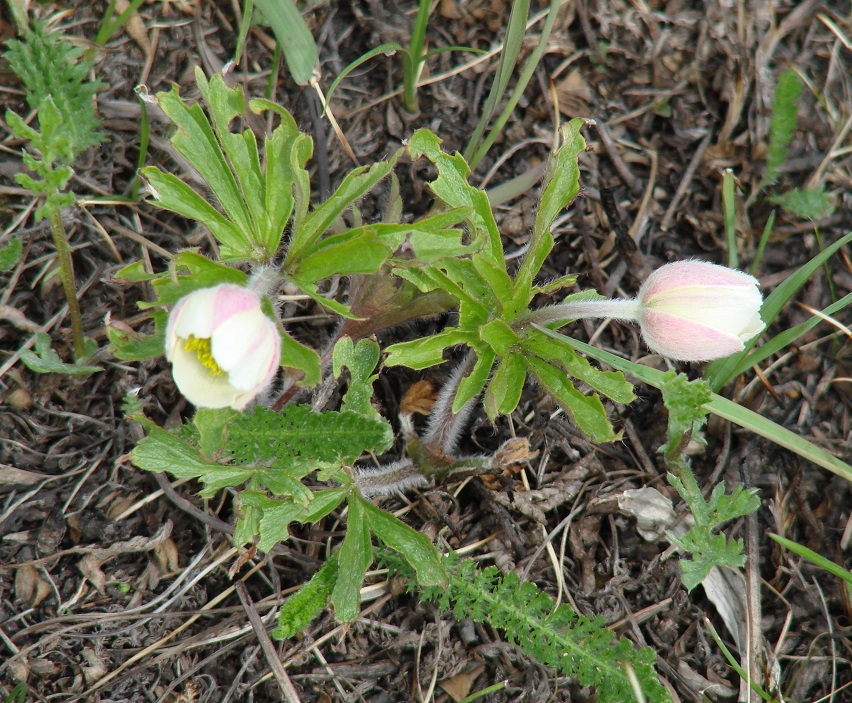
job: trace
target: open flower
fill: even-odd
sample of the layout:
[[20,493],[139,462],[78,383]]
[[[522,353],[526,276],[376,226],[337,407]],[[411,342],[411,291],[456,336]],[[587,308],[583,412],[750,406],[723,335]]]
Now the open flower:
[[214,287],[196,290],[178,301],[170,315],[166,332],[166,358],[171,362],[174,380],[182,394],[197,407],[210,408],[230,407],[240,410],[273,380],[280,360],[280,337],[274,321],[263,312],[260,297],[251,290],[232,284],[221,284]]
[[673,359],[688,361],[703,361],[725,357],[742,350],[745,343],[763,330],[765,326],[759,315],[763,297],[758,289],[758,282],[753,276],[726,267],[699,261],[682,261],[668,264],[654,271],[646,280],[639,292],[638,299],[640,306],[638,321],[646,344],[655,352]]

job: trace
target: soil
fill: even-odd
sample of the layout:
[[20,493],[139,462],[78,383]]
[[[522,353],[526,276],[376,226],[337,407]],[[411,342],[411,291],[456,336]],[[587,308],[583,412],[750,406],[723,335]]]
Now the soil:
[[[106,85],[96,98],[107,139],[79,160],[70,186],[83,203],[65,210],[86,334],[102,347],[93,360],[104,370],[86,379],[30,372],[18,359],[42,329],[62,358],[70,359],[70,327],[49,226],[33,218],[33,198],[12,179],[22,168],[21,143],[0,120],[0,242],[22,235],[25,255],[0,283],[0,698],[24,682],[25,701],[229,702],[234,701],[454,701],[503,681],[488,701],[594,701],[595,694],[530,659],[497,630],[445,614],[374,575],[358,621],[342,627],[327,613],[293,640],[270,643],[257,631],[272,628],[279,604],[311,575],[340,533],[332,520],[301,530],[269,555],[254,554],[232,580],[232,494],[201,500],[196,485],[140,472],[127,457],[142,431],[122,414],[123,397],[132,391],[161,426],[190,415],[164,360],[119,362],[106,350],[105,315],[145,331],[148,317],[135,307],[150,291],[115,280],[118,269],[141,258],[157,272],[168,264],[162,253],[194,246],[211,254],[209,234],[146,202],[116,202],[131,192],[140,146],[140,107],[133,88],[144,83],[153,94],[179,84],[183,96],[197,95],[191,70],[200,65],[208,76],[234,58],[241,21],[237,0],[150,0],[97,53],[96,76]],[[638,2],[579,0],[565,3],[534,76],[495,145],[470,178],[478,186],[495,187],[547,161],[557,120],[580,116],[598,121],[584,131],[591,148],[581,157],[583,193],[554,226],[556,245],[542,273],[548,277],[580,273],[579,287],[634,294],[643,268],[691,257],[727,263],[722,187],[726,169],[737,177],[736,242],[740,267],[750,267],[770,213],[778,213],[757,272],[765,295],[851,227],[849,6],[817,2]],[[779,701],[852,701],[852,599],[844,582],[775,544],[768,533],[781,534],[848,568],[852,562],[852,500],[849,481],[747,431],[713,418],[691,463],[703,489],[745,483],[760,490],[762,505],[754,517],[731,522],[726,532],[744,540],[752,597],[746,600],[751,641],[738,648],[716,603],[701,587],[687,594],[665,538],[645,540],[617,501],[625,490],[652,486],[686,510],[668,484],[659,448],[665,437],[666,412],[658,391],[641,385],[634,405],[609,409],[624,441],[603,447],[592,444],[531,384],[516,411],[493,426],[478,408],[462,449],[490,453],[512,436],[526,437],[539,454],[518,477],[381,499],[387,511],[409,505],[408,524],[505,571],[515,571],[584,614],[600,614],[614,631],[656,651],[658,672],[678,701],[736,701],[741,681],[709,634],[711,623],[739,659],[769,657],[753,670],[759,684]],[[332,110],[359,164],[387,157],[419,126],[436,131],[448,151],[463,149],[474,129],[495,71],[496,58],[446,51],[430,58],[421,81],[419,115],[406,115],[395,93],[402,83],[399,58],[381,56],[356,70],[334,93]],[[723,394],[850,462],[852,363],[848,311],[841,311],[724,388]],[[229,76],[251,96],[273,95],[325,147],[310,164],[316,199],[321,199],[325,176],[333,188],[355,164],[326,120],[316,119],[313,94],[274,64],[272,30],[257,25],[246,36],[245,57]],[[302,9],[319,46],[325,88],[354,59],[383,42],[408,42],[415,2],[316,2]],[[438,0],[427,33],[428,47],[463,45],[490,51],[502,41],[512,4],[501,0]],[[765,172],[774,86],[787,68],[796,69],[805,85],[787,158],[774,184],[750,201]],[[848,246],[818,270],[769,328],[771,337],[852,292]],[[29,10],[54,19],[66,36],[90,46],[106,9],[101,3],[40,3]],[[539,191],[533,186],[495,208],[508,255],[523,248],[530,236]],[[629,325],[577,325],[577,337],[663,369]],[[834,214],[814,220],[793,216],[769,202],[768,195],[823,184],[834,200]],[[441,385],[450,363],[423,373],[388,368],[376,385],[377,402],[394,423],[403,393],[423,377]],[[320,349],[337,322],[310,302],[292,305],[292,334]],[[419,216],[431,206],[427,165],[404,163],[399,169],[405,214]],[[169,155],[166,122],[153,119],[148,163],[182,172]],[[453,323],[448,316],[382,332],[383,346]],[[19,81],[2,65],[2,107],[28,114]],[[628,266],[615,242],[617,216],[639,248]],[[366,221],[379,215],[389,192],[386,184],[360,204]],[[541,18],[529,26],[522,53],[529,56],[541,33]],[[0,18],[2,38],[15,35],[9,14]],[[702,365],[675,365],[696,378]],[[580,467],[581,483],[564,480]],[[602,206],[611,191],[616,208]]]

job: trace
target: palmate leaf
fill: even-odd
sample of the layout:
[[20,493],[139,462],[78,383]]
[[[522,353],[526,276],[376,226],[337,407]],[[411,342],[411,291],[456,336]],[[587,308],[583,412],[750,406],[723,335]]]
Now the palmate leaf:
[[466,207],[473,208],[469,220],[476,238],[474,244],[483,243],[483,253],[496,263],[503,263],[503,249],[499,231],[489,202],[485,192],[470,185],[467,180],[470,170],[463,157],[459,154],[449,155],[440,149],[441,140],[429,129],[420,129],[413,134],[408,143],[408,149],[413,161],[424,155],[434,163],[438,171],[438,178],[430,183],[430,187],[437,197],[453,208]]
[[270,137],[264,138],[265,169],[262,163],[257,141],[252,131],[231,132],[231,124],[237,118],[245,119],[246,101],[241,89],[228,87],[219,73],[208,82],[200,69],[196,69],[196,81],[211,115],[209,121],[200,104],[188,105],[180,96],[177,88],[156,95],[156,101],[178,128],[171,140],[175,148],[199,173],[222,208],[220,213],[194,190],[176,177],[155,167],[141,169],[152,189],[154,200],[162,207],[204,224],[220,242],[222,258],[234,260],[247,259],[267,260],[275,254],[294,206],[291,152],[310,137],[300,134],[291,115],[281,108],[266,101],[251,101],[252,110],[273,110],[282,118]]
[[622,433],[615,433],[600,399],[596,394],[587,396],[577,390],[566,373],[552,364],[533,356],[527,356],[524,360],[528,369],[537,381],[572,418],[581,430],[596,442],[610,442],[619,440]]
[[514,280],[515,292],[511,302],[507,306],[506,318],[510,320],[528,307],[536,291],[533,287],[533,281],[553,246],[553,238],[549,230],[554,220],[562,210],[571,204],[579,192],[579,171],[578,158],[587,145],[580,132],[586,121],[580,119],[574,119],[561,127],[561,143],[558,149],[551,155],[544,179],[540,203],[529,248]]

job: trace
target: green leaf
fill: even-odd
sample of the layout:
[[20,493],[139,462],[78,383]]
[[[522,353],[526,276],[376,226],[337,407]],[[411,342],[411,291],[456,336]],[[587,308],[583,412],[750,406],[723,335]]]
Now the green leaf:
[[707,382],[702,379],[690,382],[684,374],[678,374],[674,371],[668,371],[663,375],[661,388],[665,406],[669,412],[667,432],[668,439],[665,449],[666,456],[673,456],[683,441],[702,427],[708,413],[705,404],[711,400],[711,394]]
[[12,236],[6,244],[0,247],[0,272],[5,272],[11,270],[17,264],[21,257],[22,253],[22,240],[18,237]]
[[[247,283],[248,275],[234,268],[214,262],[192,250],[185,250],[177,253],[174,259],[170,262],[168,270],[150,279],[156,295],[156,301],[152,302],[138,301],[137,306],[142,309],[174,304],[193,291],[218,285],[222,283],[231,283],[243,286]],[[127,267],[118,274],[129,271]],[[130,269],[132,275],[134,270]]]
[[[255,538],[260,533],[260,522],[262,515],[262,510],[252,504],[240,501],[234,533],[234,542],[237,547],[247,544],[253,543]],[[240,498],[246,492],[242,492]]]
[[498,415],[507,415],[512,413],[519,403],[526,377],[527,369],[523,357],[516,353],[510,353],[501,359],[486,391],[483,402],[486,413],[493,423]]
[[[501,577],[494,566],[479,570],[473,560],[468,559],[458,562],[452,558],[444,561],[450,578],[447,585],[421,589],[422,599],[436,602],[442,610],[452,610],[458,620],[469,618],[503,630],[508,641],[516,643],[527,655],[565,675],[575,678],[580,686],[594,687],[594,694],[598,703],[621,703],[636,700],[636,688],[640,689],[649,703],[670,703],[671,697],[654,672],[655,652],[650,648],[635,649],[628,639],[615,637],[601,617],[588,617],[575,612],[566,604],[555,604],[553,599],[530,582],[522,582],[514,572]],[[405,565],[391,552],[382,558],[393,572],[405,574]]]
[[581,430],[595,442],[610,442],[620,440],[621,433],[615,434],[602,403],[597,395],[586,396],[579,392],[565,373],[553,365],[535,357],[525,357],[526,365],[537,381],[572,418]]
[[370,530],[387,546],[400,553],[415,571],[419,586],[443,586],[447,584],[447,575],[442,563],[441,555],[429,539],[423,534],[415,530],[394,516],[363,500],[363,507]]
[[295,82],[301,86],[307,86],[314,78],[319,76],[319,58],[316,43],[306,23],[293,0],[254,0],[255,4],[271,27],[283,51],[287,65]]
[[770,201],[781,206],[784,210],[791,214],[804,219],[819,220],[831,217],[836,209],[831,195],[825,191],[824,183],[814,188],[795,188],[783,194],[770,196]]
[[[240,495],[242,506],[251,506],[261,514],[258,526],[259,541],[258,548],[266,552],[279,542],[285,541],[289,536],[288,526],[295,521],[306,524],[317,522],[336,509],[349,493],[349,488],[335,488],[314,491],[310,502],[306,505],[295,502],[292,498],[278,499],[270,498],[258,491],[243,491]],[[249,539],[255,538],[253,533]]]
[[348,337],[343,337],[335,345],[333,352],[333,373],[335,378],[339,378],[343,368],[347,369],[350,375],[349,386],[343,400],[342,409],[358,413],[362,415],[376,419],[382,418],[372,405],[373,384],[379,375],[373,373],[379,361],[380,353],[379,345],[373,340],[363,339],[356,344]]
[[810,561],[818,567],[826,571],[843,580],[852,587],[852,572],[833,562],[827,559],[810,549],[790,540],[773,533],[769,533],[769,537],[784,547],[804,558]]
[[202,454],[207,457],[212,458],[224,448],[227,434],[227,426],[230,420],[237,416],[238,412],[230,408],[215,409],[199,408],[193,418],[193,422],[198,432],[200,449]]
[[580,134],[580,130],[586,123],[581,119],[574,119],[561,127],[561,144],[550,158],[544,180],[539,209],[536,218],[531,242],[522,264],[515,278],[515,294],[506,312],[507,319],[512,320],[518,314],[527,308],[533,296],[532,283],[553,246],[553,239],[549,230],[554,220],[562,210],[572,203],[579,191],[579,173],[578,156],[586,149],[586,142]]
[[468,375],[462,378],[452,405],[452,413],[459,413],[466,404],[481,393],[485,386],[489,377],[497,355],[491,348],[480,343],[469,343],[478,357],[473,369]]
[[384,452],[388,447],[386,423],[351,411],[336,412],[328,411],[320,413],[312,412],[310,405],[287,405],[280,413],[258,407],[235,418],[229,425],[228,451],[235,463],[274,461],[277,457],[300,457],[330,464],[346,459],[353,460],[366,451]]
[[52,348],[49,335],[44,333],[37,333],[35,341],[35,352],[28,349],[21,349],[20,354],[21,360],[28,369],[37,373],[56,373],[81,378],[87,378],[93,374],[102,371],[102,367],[77,363],[65,363]]
[[379,270],[393,252],[387,245],[377,239],[377,232],[373,228],[365,227],[326,237],[309,250],[310,252],[300,259],[292,274],[300,281],[319,281],[335,274],[344,275],[373,273]]
[[494,319],[479,328],[479,335],[483,342],[487,344],[499,355],[504,355],[509,354],[510,348],[521,342],[521,339],[511,327],[500,319]]
[[[204,219],[193,217],[208,226],[226,250],[228,257],[247,257],[251,255],[249,236],[252,231],[251,216],[240,187],[228,163],[208,120],[199,104],[189,106],[180,98],[177,85],[170,91],[157,94],[157,103],[178,128],[171,141],[176,150],[190,162],[208,185],[223,209],[230,227],[221,226],[222,217],[214,218],[195,201],[200,213],[205,215]],[[171,209],[165,202],[179,206],[195,192],[184,184],[182,189],[179,185],[180,181],[173,177],[162,179],[159,184],[152,182],[161,206]],[[207,87],[202,73],[196,72],[196,78],[203,92]],[[151,183],[151,176],[158,170],[150,167],[143,170],[143,174]],[[215,232],[208,222],[207,217],[217,227]],[[178,199],[176,194],[179,190],[182,197]]]
[[126,361],[141,361],[160,356],[164,353],[167,315],[163,310],[151,311],[150,316],[154,323],[154,332],[150,334],[132,334],[126,329],[117,327],[110,323],[106,324],[106,334],[110,343],[109,352],[119,359]]
[[[852,482],[852,466],[804,438],[768,419],[723,397],[713,393],[707,407],[710,412],[737,425],[755,433]],[[631,376],[656,388],[661,388],[663,372],[628,361],[610,353],[547,329],[545,334],[561,340],[587,355],[626,373]]]
[[765,183],[774,181],[781,167],[786,163],[788,146],[796,127],[798,102],[803,86],[802,82],[795,70],[791,68],[781,74],[775,92],[770,123],[770,139],[766,171],[764,178]]
[[197,449],[174,434],[163,429],[143,417],[134,417],[145,426],[147,435],[138,442],[131,455],[134,465],[141,469],[154,472],[167,472],[178,478],[196,478],[206,484],[202,495],[212,495],[222,487],[239,485],[255,474],[255,469],[244,466],[231,466],[215,463],[201,457]]
[[321,380],[322,375],[319,355],[316,351],[292,338],[286,331],[281,330],[281,367],[295,369],[303,372],[304,377],[299,385],[310,387],[317,385]]
[[[265,141],[265,195],[266,231],[262,234],[267,252],[271,255],[277,251],[285,228],[293,212],[294,206],[294,173],[291,166],[291,157],[299,143],[306,141],[310,144],[310,138],[300,132],[292,115],[284,108],[270,101],[261,99],[249,100],[249,109],[259,114],[265,111],[272,111],[280,117],[279,124]],[[304,161],[301,165],[303,171]]]
[[366,572],[373,560],[370,531],[365,514],[366,506],[370,505],[359,496],[356,491],[350,494],[347,521],[347,531],[338,555],[338,576],[330,598],[337,620],[341,622],[353,621],[358,616],[360,600],[360,589]]
[[470,185],[467,180],[470,170],[461,154],[448,155],[440,149],[441,140],[429,129],[419,129],[409,139],[408,148],[413,161],[424,155],[434,163],[438,171],[438,178],[429,184],[436,196],[453,208],[472,207],[473,211],[469,217],[476,239],[485,244],[484,252],[495,263],[503,262],[503,249],[499,231],[489,202],[485,192]]
[[305,630],[314,618],[325,608],[337,578],[338,564],[338,556],[335,552],[327,559],[316,573],[296,593],[289,597],[282,606],[278,620],[278,627],[270,633],[271,637],[278,639],[288,639]]
[[[766,325],[770,325],[793,296],[818,268],[824,264],[838,249],[852,241],[852,231],[826,248],[778,285],[764,301],[760,312],[761,318]],[[760,337],[756,337],[747,342],[743,351],[726,358],[713,361],[706,367],[703,375],[708,381],[712,391],[717,392],[734,376],[749,368],[750,364],[743,366],[743,362]]]
[[[281,118],[280,124],[265,142],[267,167],[264,173],[254,133],[249,128],[239,133],[231,133],[230,123],[237,117],[244,118],[246,109],[245,96],[240,88],[228,88],[220,74],[215,74],[207,85],[201,70],[196,68],[196,81],[209,108],[216,136],[226,155],[238,182],[251,218],[252,228],[248,233],[254,245],[262,247],[269,258],[275,255],[293,206],[292,177],[288,178],[289,152],[299,131],[292,116],[281,108],[274,110]],[[255,102],[251,106],[262,109],[265,105]]]
[[[46,149],[37,147],[49,162],[46,151],[53,151],[50,145],[62,141],[65,145],[53,154],[57,156],[62,152],[62,162],[70,166],[83,151],[104,141],[105,134],[97,130],[100,120],[97,114],[95,96],[105,85],[100,81],[91,79],[95,61],[93,55],[66,39],[60,31],[48,31],[45,21],[35,20],[28,31],[23,32],[23,42],[12,39],[6,42],[7,50],[5,55],[13,72],[20,78],[25,88],[27,102],[31,110],[39,110],[40,131],[47,137]],[[41,112],[48,101],[52,104],[57,118],[55,124],[48,126]]]
[[389,174],[402,153],[401,148],[387,161],[377,162],[369,167],[362,167],[351,171],[333,194],[324,202],[302,220],[297,218],[294,224],[290,247],[284,263],[284,270],[298,276],[300,262],[311,254],[318,239],[324,235],[333,222],[345,212],[353,203],[372,189],[375,185]]
[[385,349],[387,356],[385,360],[385,367],[403,365],[413,369],[419,370],[440,364],[444,361],[443,353],[446,348],[470,343],[471,339],[470,333],[456,329],[445,329],[444,331],[432,336],[407,342],[393,344]]

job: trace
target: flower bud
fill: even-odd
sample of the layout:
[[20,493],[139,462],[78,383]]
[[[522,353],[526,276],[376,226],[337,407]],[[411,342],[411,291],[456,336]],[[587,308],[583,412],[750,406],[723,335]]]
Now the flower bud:
[[279,363],[281,341],[275,322],[263,312],[260,297],[252,290],[231,284],[222,284],[213,287],[196,290],[178,301],[170,315],[166,332],[166,358],[171,362],[174,381],[181,392],[191,403],[201,408],[219,408],[230,407],[240,410],[273,380]]
[[759,314],[763,298],[758,289],[758,282],[753,276],[726,267],[699,261],[681,261],[665,265],[651,273],[640,289],[638,297],[640,308],[638,319],[645,342],[652,351],[675,360],[690,361],[705,361],[724,357],[740,351],[744,348],[744,343],[766,328]]

